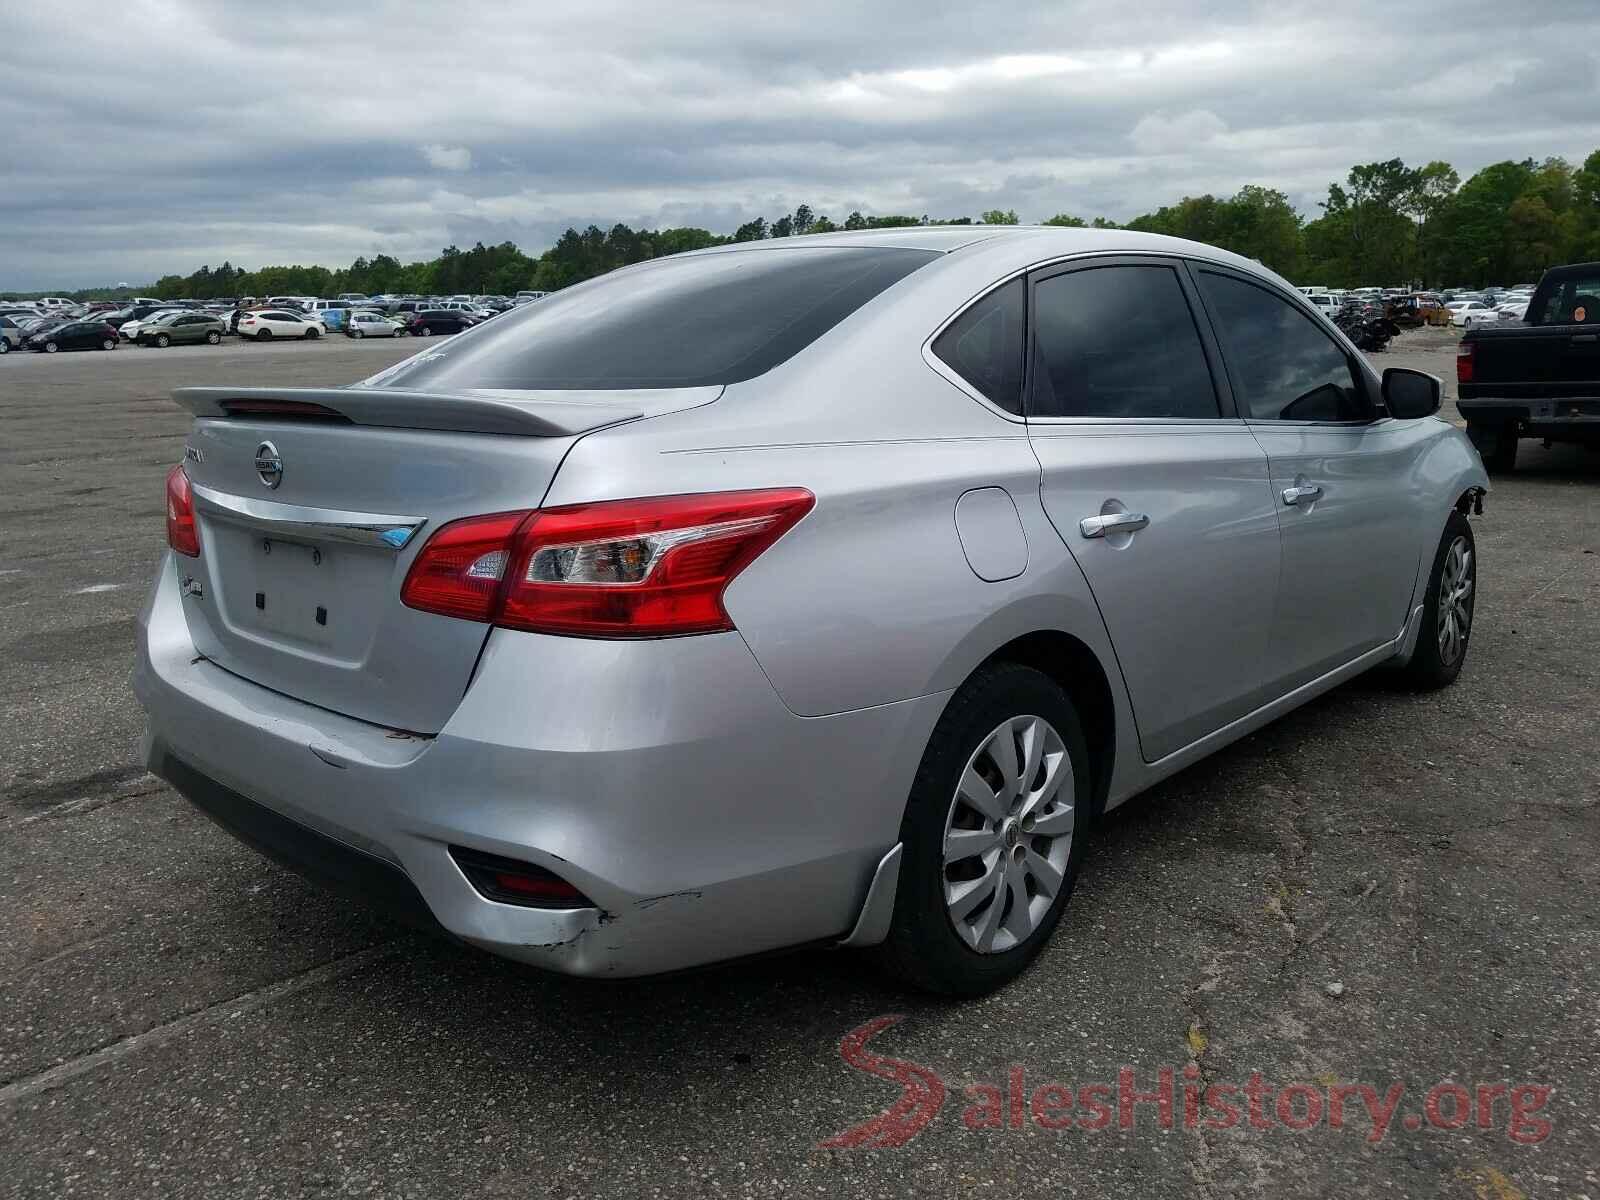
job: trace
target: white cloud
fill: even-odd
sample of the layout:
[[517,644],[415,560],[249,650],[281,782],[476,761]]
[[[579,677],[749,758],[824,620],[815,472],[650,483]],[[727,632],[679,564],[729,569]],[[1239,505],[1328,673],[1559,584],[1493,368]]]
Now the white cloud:
[[1227,123],[1206,108],[1179,113],[1157,112],[1142,117],[1131,131],[1130,139],[1135,149],[1144,154],[1156,155],[1194,152],[1228,131]]
[[458,172],[468,170],[472,163],[472,155],[468,148],[461,146],[447,146],[439,144],[427,144],[420,148],[423,156],[430,165],[439,169]]

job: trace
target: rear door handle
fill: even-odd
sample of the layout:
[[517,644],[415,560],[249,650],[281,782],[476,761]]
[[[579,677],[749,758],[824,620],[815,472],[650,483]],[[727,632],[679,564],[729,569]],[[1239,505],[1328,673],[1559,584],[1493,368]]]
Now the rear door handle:
[[1313,501],[1321,497],[1323,489],[1316,485],[1293,486],[1282,491],[1282,502],[1287,506],[1296,506],[1303,502]]
[[1112,533],[1131,533],[1145,528],[1150,524],[1149,516],[1142,514],[1125,512],[1100,515],[1081,519],[1079,524],[1081,536],[1088,539],[1101,538]]

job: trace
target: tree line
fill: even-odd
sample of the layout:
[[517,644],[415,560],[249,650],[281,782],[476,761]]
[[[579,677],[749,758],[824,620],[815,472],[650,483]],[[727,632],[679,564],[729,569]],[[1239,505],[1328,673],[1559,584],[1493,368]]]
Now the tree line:
[[[1229,197],[1190,196],[1124,223],[1061,212],[1041,222],[1048,225],[1130,229],[1178,236],[1220,246],[1260,262],[1294,281],[1337,287],[1369,285],[1476,286],[1534,281],[1546,267],[1564,262],[1600,260],[1600,155],[1597,149],[1577,168],[1558,157],[1494,163],[1462,182],[1454,168],[1439,160],[1413,169],[1398,158],[1353,166],[1343,181],[1331,183],[1315,217],[1307,220],[1279,190],[1251,184]],[[928,225],[1019,224],[1015,210],[988,210],[975,218],[851,213],[838,222],[802,203],[794,212],[747,222],[726,236],[691,227],[638,231],[624,224],[568,230],[544,253],[530,257],[512,242],[447,248],[435,259],[403,264],[389,254],[358,258],[346,269],[319,266],[203,267],[189,275],[166,274],[148,288],[85,289],[76,298],[151,294],[161,299],[288,295],[330,296],[341,292],[420,294],[510,294],[523,289],[552,291],[632,263],[707,246],[848,230]]]

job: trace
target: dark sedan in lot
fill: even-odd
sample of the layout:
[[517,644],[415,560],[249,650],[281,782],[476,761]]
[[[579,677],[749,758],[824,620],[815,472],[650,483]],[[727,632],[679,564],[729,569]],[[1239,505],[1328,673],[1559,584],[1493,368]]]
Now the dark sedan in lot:
[[27,344],[30,349],[53,354],[59,350],[115,350],[118,345],[118,333],[114,327],[99,320],[69,322],[34,334],[28,340]]
[[463,310],[430,309],[417,312],[409,320],[406,327],[411,334],[418,336],[459,333],[480,323],[480,318]]

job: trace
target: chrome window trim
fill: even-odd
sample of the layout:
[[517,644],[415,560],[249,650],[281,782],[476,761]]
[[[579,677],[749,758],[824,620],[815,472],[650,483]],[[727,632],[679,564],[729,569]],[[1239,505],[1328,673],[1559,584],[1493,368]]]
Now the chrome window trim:
[[[295,505],[234,495],[191,483],[191,492],[201,506],[237,523],[248,525],[268,535],[291,539],[296,537],[343,542],[398,554],[427,522],[425,518],[376,514]],[[395,536],[403,530],[404,537]]]

